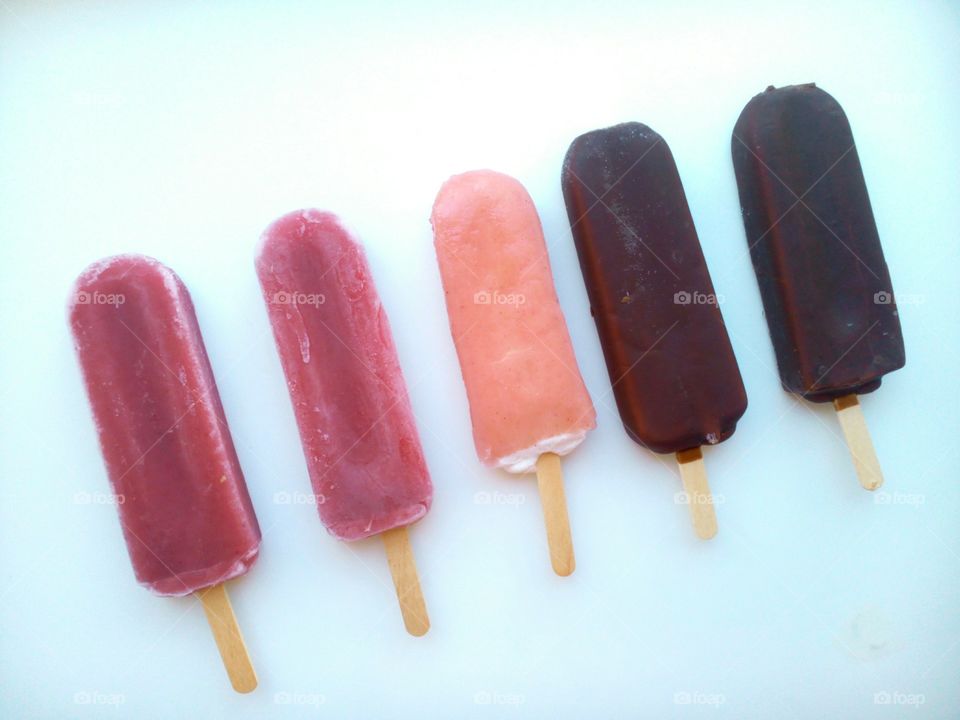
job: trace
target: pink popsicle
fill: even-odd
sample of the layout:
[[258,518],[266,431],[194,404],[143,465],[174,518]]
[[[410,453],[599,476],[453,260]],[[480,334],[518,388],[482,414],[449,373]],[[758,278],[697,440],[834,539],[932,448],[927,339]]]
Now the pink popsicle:
[[[390,555],[392,537],[406,544],[405,528],[425,515],[432,501],[432,486],[387,317],[379,298],[362,248],[332,213],[310,209],[293,212],[277,220],[264,232],[256,260],[256,267],[287,383],[321,520],[332,534],[345,541],[383,534]],[[397,586],[406,620],[426,620],[424,608],[405,608],[403,594],[408,591]],[[422,624],[412,629],[415,635],[427,631]]]
[[246,573],[257,558],[262,537],[226,421],[189,292],[174,272],[154,259],[136,255],[120,255],[92,264],[78,277],[70,299],[69,320],[125,538],[137,581],[159,595],[179,596],[214,587],[220,596],[223,582]]
[[[451,177],[439,190],[431,217],[449,319],[469,402],[477,455],[485,464],[525,473],[537,467],[555,570],[565,575],[573,570],[572,548],[559,547],[570,543],[557,456],[571,452],[595,426],[595,412],[577,365],[569,334],[557,297],[539,217],[529,194],[517,180],[497,172],[482,169]],[[545,479],[545,470],[554,470],[557,478]],[[552,517],[563,525],[551,527]]]

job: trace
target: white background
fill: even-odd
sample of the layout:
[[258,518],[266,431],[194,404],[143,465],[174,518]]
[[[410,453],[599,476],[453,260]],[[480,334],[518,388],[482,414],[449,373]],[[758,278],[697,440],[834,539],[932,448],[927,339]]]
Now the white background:
[[[957,309],[960,211],[960,10],[949,2],[753,4],[674,4],[512,3],[481,11],[421,3],[402,12],[368,4],[219,3],[0,2],[0,273],[3,425],[0,437],[0,717],[246,717],[467,718],[515,717],[944,718],[960,716],[960,457],[958,453]],[[173,266],[190,288],[264,536],[260,561],[230,591],[261,681],[250,697],[231,692],[199,606],[191,599],[156,599],[134,582],[113,506],[100,503],[108,487],[65,321],[64,304],[73,278],[94,259],[124,251],[146,252]],[[663,133],[675,155],[748,391],[750,406],[733,438],[705,454],[713,488],[719,499],[720,534],[708,544],[694,538],[671,458],[659,458],[630,443],[616,416],[560,193],[560,162],[570,141],[581,132],[633,118]],[[742,105],[767,86],[813,81],[836,95],[851,119],[901,310],[908,362],[862,402],[887,479],[881,496],[860,490],[831,408],[800,403],[781,391],[742,228],[730,156],[730,133]],[[276,494],[310,491],[294,421],[254,274],[252,253],[260,231],[276,216],[305,205],[335,210],[362,236],[390,317],[436,488],[434,510],[411,531],[434,628],[421,640],[404,634],[379,542],[340,543],[327,536],[311,506],[276,503]],[[559,294],[584,376],[598,409],[598,428],[565,464],[578,567],[568,580],[551,573],[534,479],[482,469],[474,456],[466,403],[447,323],[428,219],[433,197],[446,176],[478,166],[505,170],[527,185],[541,213]]]

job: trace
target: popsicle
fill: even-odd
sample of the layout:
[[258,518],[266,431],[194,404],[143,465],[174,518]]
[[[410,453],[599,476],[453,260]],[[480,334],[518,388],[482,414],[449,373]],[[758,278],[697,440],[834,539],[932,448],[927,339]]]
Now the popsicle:
[[516,473],[537,472],[553,569],[558,575],[568,575],[574,571],[575,562],[559,457],[571,452],[595,426],[595,412],[577,365],[566,323],[557,298],[539,216],[527,191],[517,180],[498,172],[479,170],[450,177],[438,191],[431,218],[450,325],[469,402],[476,451],[483,464]]
[[226,592],[225,582],[247,573],[258,556],[261,535],[224,413],[188,290],[174,272],[157,261],[140,255],[119,255],[91,264],[77,279],[69,302],[69,320],[112,489],[116,499],[124,535],[137,581],[159,596],[179,596],[195,593],[202,602],[233,687],[240,692],[251,692],[258,683]]
[[432,486],[386,313],[376,290],[363,248],[334,214],[308,208],[285,215],[266,228],[257,253],[256,268],[290,394],[320,518],[331,535],[348,542],[379,534],[384,541],[406,629],[413,635],[423,635],[430,627],[406,527],[423,517],[432,503]]
[[747,405],[745,391],[673,156],[664,139],[644,124],[630,122],[580,135],[570,146],[563,164],[562,188],[582,272],[621,419],[630,438],[656,453],[675,453],[695,529],[701,538],[711,538],[718,529],[700,447],[720,443],[732,434]]
[[732,152],[746,234],[784,389],[813,402],[833,402],[863,487],[872,491],[882,484],[882,475],[857,396],[877,390],[884,375],[905,365],[905,353],[895,298],[849,122],[837,100],[813,84],[768,89],[752,99],[743,110],[733,131]]

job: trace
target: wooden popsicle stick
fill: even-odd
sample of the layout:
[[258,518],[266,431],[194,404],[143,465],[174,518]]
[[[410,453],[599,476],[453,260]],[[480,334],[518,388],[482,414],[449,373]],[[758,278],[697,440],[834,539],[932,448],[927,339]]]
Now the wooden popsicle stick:
[[430,623],[420,584],[414,556],[410,542],[407,526],[403,526],[389,530],[381,534],[385,547],[388,561],[405,627],[410,634],[416,636],[422,636],[430,629]]
[[569,576],[575,570],[575,559],[564,489],[562,468],[560,456],[551,452],[540,454],[536,464],[538,484],[543,511],[552,566],[555,573],[560,576]]
[[249,693],[257,687],[258,681],[228,596],[225,584],[221,583],[195,592],[201,601],[210,627],[232,686],[238,693]]
[[851,455],[859,481],[863,488],[872,491],[880,487],[883,482],[883,476],[857,395],[851,394],[832,400]]
[[696,448],[685,450],[676,453],[682,481],[687,497],[694,529],[700,539],[712,539],[717,533],[718,529],[714,505],[707,479],[707,474],[702,455],[701,448]]

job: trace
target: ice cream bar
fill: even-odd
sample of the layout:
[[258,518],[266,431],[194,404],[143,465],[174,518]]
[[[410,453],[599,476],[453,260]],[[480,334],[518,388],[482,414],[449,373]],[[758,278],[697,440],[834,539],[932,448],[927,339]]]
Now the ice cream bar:
[[[206,353],[190,295],[176,274],[156,260],[138,255],[118,255],[93,264],[82,273],[74,286],[69,307],[69,320],[125,538],[137,580],[158,595],[175,596],[198,592],[209,613],[213,605],[233,619],[222,583],[246,573],[257,558],[261,536]],[[230,675],[238,690],[251,691],[257,682],[251,666]],[[233,621],[224,629],[243,645]],[[215,635],[225,618],[218,617]]]
[[[747,239],[784,388],[814,402],[834,401],[845,430],[865,431],[856,396],[879,388],[882,376],[905,365],[904,347],[892,289],[851,128],[842,108],[832,96],[812,84],[768,89],[748,102],[735,125],[732,141],[732,151]],[[861,481],[872,490],[882,478],[871,446],[853,450]]]
[[[730,436],[746,409],[747,398],[672,153],[661,136],[643,124],[632,122],[586,133],[573,141],[565,158],[562,175],[563,192],[584,279],[620,415],[630,438],[657,453],[677,453],[684,476],[695,468],[687,464],[700,461],[700,446],[717,444]],[[709,525],[697,528],[701,535],[711,536],[716,530]]]
[[562,492],[558,457],[572,451],[595,426],[595,411],[579,371],[565,320],[557,299],[540,220],[529,194],[517,180],[494,171],[480,170],[453,176],[441,187],[430,216],[451,329],[468,397],[476,451],[482,463],[520,474],[536,469],[546,512],[556,514],[546,518],[554,568],[562,575],[573,571],[573,559],[564,503],[558,504],[557,491]]
[[[256,267],[286,379],[321,520],[330,532],[341,540],[355,540],[382,533],[390,551],[393,537],[406,543],[406,527],[426,515],[432,500],[432,486],[386,313],[381,303],[362,247],[332,213],[309,209],[286,214],[265,230],[256,259]],[[416,635],[427,631],[426,607],[406,607],[405,589],[398,587],[406,620],[415,622]]]

